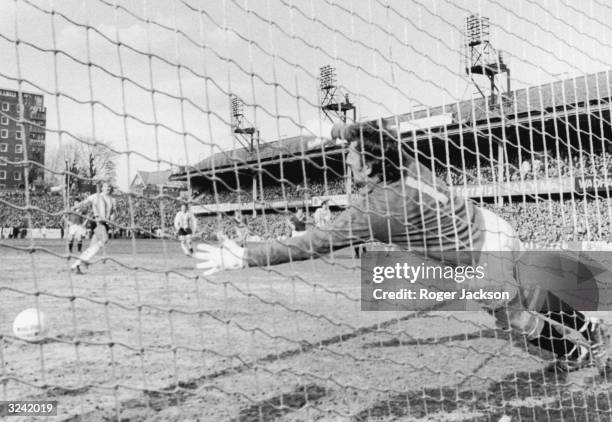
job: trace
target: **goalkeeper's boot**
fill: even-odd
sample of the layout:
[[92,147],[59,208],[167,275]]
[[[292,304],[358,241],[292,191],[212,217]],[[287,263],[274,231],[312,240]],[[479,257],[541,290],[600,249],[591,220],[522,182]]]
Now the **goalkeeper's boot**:
[[590,355],[588,346],[578,345],[575,350],[571,351],[566,356],[558,358],[557,359],[554,366],[561,372],[565,372],[566,373],[576,371],[591,366]]
[[[610,338],[610,333],[608,328],[601,319],[590,317],[584,327],[578,331],[585,337],[585,344],[576,344],[576,349],[571,351],[564,358],[559,358],[556,362],[556,367],[563,372],[569,372],[574,371],[591,366],[596,366],[601,374],[605,374],[612,369],[612,363],[609,356]],[[587,343],[586,338],[590,339]]]

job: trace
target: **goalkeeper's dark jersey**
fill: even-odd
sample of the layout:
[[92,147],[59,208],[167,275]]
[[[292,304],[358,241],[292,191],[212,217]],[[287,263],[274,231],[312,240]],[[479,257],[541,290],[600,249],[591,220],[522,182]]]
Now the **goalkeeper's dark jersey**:
[[385,186],[381,183],[370,187],[359,200],[352,202],[346,210],[328,224],[322,227],[309,229],[304,235],[280,241],[273,241],[246,244],[246,259],[249,266],[278,264],[292,260],[302,260],[323,255],[335,250],[368,242],[390,243],[419,254],[434,257],[447,256],[444,252],[475,250],[480,250],[484,235],[482,228],[482,217],[478,208],[468,199],[452,196],[446,186],[438,180],[433,178],[428,170],[412,163],[402,180],[396,181]]

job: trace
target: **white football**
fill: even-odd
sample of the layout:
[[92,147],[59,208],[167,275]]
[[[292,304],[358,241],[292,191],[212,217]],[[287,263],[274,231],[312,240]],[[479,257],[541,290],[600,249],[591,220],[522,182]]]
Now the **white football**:
[[16,337],[28,341],[38,341],[45,337],[47,330],[47,323],[45,314],[40,310],[33,308],[25,310],[18,314],[13,323],[13,332]]

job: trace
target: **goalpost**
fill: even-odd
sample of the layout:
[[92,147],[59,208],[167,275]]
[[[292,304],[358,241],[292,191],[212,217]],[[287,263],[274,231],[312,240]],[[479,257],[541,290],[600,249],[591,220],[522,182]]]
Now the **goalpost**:
[[[461,208],[426,215],[424,193],[435,198],[436,190],[497,214],[511,225],[526,250],[610,251],[612,208],[610,204],[611,71],[607,21],[612,8],[596,0],[578,5],[561,2],[546,7],[526,0],[510,6],[494,0],[444,2],[375,0],[360,2],[269,0],[265,1],[135,0],[13,0],[0,4],[0,46],[4,56],[0,79],[0,401],[57,400],[57,415],[79,419],[332,420],[575,420],[611,418],[609,379],[588,367],[576,377],[545,369],[553,356],[534,349],[524,336],[497,326],[493,317],[472,300],[462,311],[451,311],[446,302],[380,311],[364,311],[364,254],[412,250],[375,235],[398,223],[405,236],[428,236],[413,228],[407,209],[398,215],[381,205],[382,212],[359,208],[363,195],[347,141],[331,135],[334,123],[381,125],[410,158],[396,166],[404,185],[415,189],[423,225],[439,227],[449,221],[458,239]],[[198,217],[193,242],[216,246],[229,237],[242,246],[277,241],[280,246],[318,226],[332,238],[335,234],[327,223],[348,210],[389,219],[360,237],[349,230],[344,247],[316,257],[276,264],[270,255],[264,264],[208,276],[195,269],[198,260],[183,254],[174,222],[182,204]],[[82,217],[84,251],[103,225],[109,239],[78,275],[70,269],[80,254],[68,220],[77,213]],[[31,307],[45,322],[34,338],[24,338],[13,331],[15,316]],[[98,205],[77,207],[90,194],[100,198],[103,182],[114,188],[112,218],[100,219]],[[586,284],[600,296],[581,311],[607,311],[606,279]],[[379,154],[361,153],[361,164],[391,161],[391,149]],[[413,160],[436,178],[412,174],[409,183],[402,178]],[[379,184],[393,195],[398,193],[384,169]],[[609,262],[604,251],[596,255],[603,274]],[[597,313],[609,325],[608,313]]]

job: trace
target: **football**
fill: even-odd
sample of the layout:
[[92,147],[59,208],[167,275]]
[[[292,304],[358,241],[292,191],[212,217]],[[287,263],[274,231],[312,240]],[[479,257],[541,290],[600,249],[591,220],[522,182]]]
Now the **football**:
[[13,331],[15,336],[23,340],[30,341],[38,341],[44,338],[47,332],[47,322],[45,314],[41,310],[33,308],[29,308],[18,314],[13,323]]

